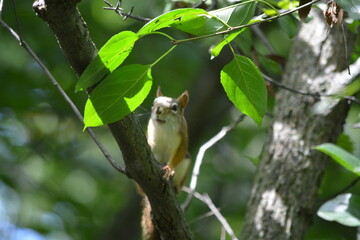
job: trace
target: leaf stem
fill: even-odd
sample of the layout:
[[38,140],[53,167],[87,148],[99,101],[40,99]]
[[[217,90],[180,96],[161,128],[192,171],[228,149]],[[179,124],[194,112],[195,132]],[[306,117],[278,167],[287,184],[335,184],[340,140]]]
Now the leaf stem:
[[227,43],[230,49],[234,56],[236,55],[234,54],[236,54],[234,49],[231,44],[232,43],[227,41]]
[[157,31],[153,31],[155,32],[150,32],[139,36],[142,37],[153,34],[157,34],[165,36],[167,38],[172,41],[176,41],[176,39],[175,39],[169,35],[165,33]]
[[162,55],[154,62],[150,65],[151,68],[155,65],[160,61],[172,51],[177,45],[172,46],[168,51],[167,51]]
[[318,2],[321,0],[314,0],[312,1],[307,3],[303,5],[288,11],[279,14],[269,18],[247,24],[234,27],[231,27],[225,30],[219,32],[201,36],[185,39],[172,41],[171,44],[175,45],[183,43],[202,39],[217,36],[226,34],[231,32],[237,30],[251,26],[265,22],[268,22],[279,18],[292,13],[298,10]]

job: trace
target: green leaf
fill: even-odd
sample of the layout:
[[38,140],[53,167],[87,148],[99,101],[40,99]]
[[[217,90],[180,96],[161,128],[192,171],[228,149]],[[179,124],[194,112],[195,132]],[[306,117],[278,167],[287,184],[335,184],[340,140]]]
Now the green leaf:
[[[214,47],[212,48],[211,53],[211,59],[212,59],[218,56],[222,50],[225,45],[230,43],[233,40],[247,28],[242,28],[238,30],[230,33],[230,34],[225,35],[223,39]],[[247,23],[252,23],[260,21],[260,19],[254,19]]]
[[322,205],[318,211],[317,215],[322,218],[329,221],[336,221],[342,224],[347,226],[356,227],[360,226],[360,197],[349,193],[345,193],[347,194],[342,194],[331,200]]
[[235,55],[233,60],[222,69],[221,74],[221,82],[229,98],[238,109],[245,114],[253,118],[254,121],[259,125],[261,125],[262,120],[267,108],[267,91],[263,77],[253,62],[248,58],[244,56]]
[[348,152],[351,153],[354,151],[354,144],[352,142],[350,137],[344,133],[341,133],[338,138],[336,142],[336,145]]
[[177,9],[163,14],[155,18],[142,27],[138,32],[139,37],[140,36],[145,35],[163,28],[169,27],[174,24],[177,23],[181,24],[196,18],[200,15],[207,15],[206,11],[202,9],[187,8],[183,8],[181,9]]
[[335,2],[339,5],[347,12],[348,12],[349,16],[354,19],[360,19],[360,1],[356,0],[335,0]]
[[230,24],[239,25],[247,23],[254,14],[256,3],[252,2],[253,3],[239,4],[209,12],[209,13],[202,9],[184,8],[171,11],[161,15],[148,23],[137,32],[141,36],[153,32],[166,27],[173,27],[182,31],[196,35],[202,35],[214,33],[222,29],[226,29]]
[[118,66],[122,64],[132,50],[135,43],[139,38],[137,34],[133,32],[129,31],[124,31],[115,35],[99,50],[98,54],[94,60],[90,63],[81,76],[75,88],[76,92],[77,91],[83,90],[95,84],[101,80],[107,75],[115,70]]
[[359,92],[360,92],[360,78],[357,78],[356,80],[352,82],[348,85],[347,85],[343,95],[346,96],[350,96],[354,95]]
[[325,143],[315,147],[315,149],[320,151],[328,155],[329,156],[344,167],[354,173],[360,176],[360,159],[344,150],[341,148],[333,144],[329,143]]
[[211,59],[215,58],[215,57],[219,56],[220,53],[225,45],[228,44],[234,39],[241,33],[246,29],[244,28],[230,33],[225,36],[224,37],[218,44],[211,49]]
[[178,29],[184,32],[190,33],[196,35],[205,35],[214,33],[224,28],[225,24],[218,19],[206,13],[188,21],[179,21],[172,24],[171,27],[177,28]]
[[211,34],[223,30],[227,29],[228,27],[235,26],[243,25],[249,22],[253,16],[256,8],[256,1],[251,3],[244,3],[238,4],[223,8],[212,11],[208,13],[199,15],[198,17],[190,20],[186,22],[175,22],[172,26],[182,31],[190,33],[196,35],[202,35]]
[[251,161],[254,165],[256,167],[258,167],[260,163],[260,161],[261,161],[259,156],[255,157],[249,156],[246,155],[245,157]]
[[149,93],[152,85],[151,65],[146,65],[135,64],[131,65],[127,65],[116,70],[97,86],[91,94],[86,104],[85,108],[84,121],[85,127],[93,127],[111,123],[121,119],[133,111],[142,103]]
[[[231,26],[235,24],[239,26],[260,21],[260,19],[255,19],[251,20],[255,12],[256,7],[256,3],[250,3],[252,4],[241,5],[236,8],[229,8],[231,14],[228,15],[224,14],[227,11],[218,11],[222,9],[212,11],[209,13],[214,13],[215,11],[215,15]],[[242,28],[240,29],[232,32],[224,36],[224,37],[211,51],[211,59],[212,59],[218,56],[222,50],[225,45],[230,43],[233,40],[241,33],[247,28]]]
[[244,25],[248,23],[254,15],[256,8],[257,2],[253,2],[249,3],[245,2],[243,3],[234,5],[222,8],[215,10],[209,12],[209,14],[216,17],[220,19],[227,24],[232,27],[237,26]]

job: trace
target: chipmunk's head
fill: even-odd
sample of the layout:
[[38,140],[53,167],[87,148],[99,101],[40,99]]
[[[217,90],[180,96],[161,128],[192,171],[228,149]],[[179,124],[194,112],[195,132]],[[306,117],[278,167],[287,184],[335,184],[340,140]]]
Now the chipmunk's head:
[[158,87],[157,92],[157,96],[154,101],[153,104],[151,114],[151,118],[159,124],[162,124],[167,122],[178,121],[177,119],[181,117],[183,117],[184,112],[184,108],[185,108],[189,100],[189,96],[188,91],[183,92],[177,99],[164,96],[163,95],[161,91],[160,87]]

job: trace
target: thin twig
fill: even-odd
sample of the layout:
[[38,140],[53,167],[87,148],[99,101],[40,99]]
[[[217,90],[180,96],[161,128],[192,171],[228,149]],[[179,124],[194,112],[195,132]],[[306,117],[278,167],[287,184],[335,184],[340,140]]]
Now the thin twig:
[[[52,83],[60,94],[69,105],[79,120],[83,123],[83,116],[72,101],[53,76],[48,69],[39,58],[28,45],[25,41],[22,40],[21,36],[14,31],[11,27],[6,24],[1,17],[3,2],[3,0],[0,0],[0,23],[20,44],[28,53],[42,69],[48,78]],[[109,153],[106,149],[93,131],[89,127],[85,130],[87,130],[90,136],[95,142],[102,152],[110,164],[118,171],[126,175],[127,175],[126,169],[120,166],[114,161]]]
[[221,229],[221,234],[220,239],[222,240],[226,240],[226,230],[223,226]]
[[196,187],[201,165],[204,157],[205,152],[216,143],[223,138],[226,134],[237,126],[244,119],[246,115],[245,114],[241,114],[238,118],[238,119],[228,126],[222,128],[220,132],[218,133],[208,141],[201,146],[197,155],[196,158],[192,174],[192,176],[189,188],[190,192],[182,205],[182,208],[185,209],[188,207],[192,199],[195,192]]
[[266,75],[262,73],[262,75],[266,81],[267,81],[273,84],[278,87],[289,91],[294,93],[303,95],[307,96],[311,96],[315,98],[323,97],[338,98],[343,98],[349,101],[360,105],[360,100],[353,96],[341,96],[334,94],[315,93],[306,92],[294,89],[286,86]]
[[214,214],[212,211],[208,211],[210,212],[207,212],[199,216],[198,216],[194,219],[188,221],[189,226],[190,225],[196,222],[198,222],[202,220],[203,219],[208,218],[215,215]]
[[206,204],[207,204],[211,211],[213,211],[215,215],[222,225],[227,233],[228,233],[232,240],[238,240],[238,239],[235,235],[232,229],[225,218],[223,216],[213,203],[210,198],[208,194],[203,194],[203,197]]
[[104,0],[104,3],[108,5],[110,7],[105,7],[102,9],[108,10],[112,10],[116,12],[118,14],[123,17],[126,17],[122,20],[127,20],[125,19],[130,18],[147,23],[147,22],[152,21],[150,20],[152,19],[143,17],[132,15],[133,7],[129,13],[126,13],[122,11],[124,9],[120,8],[120,2],[114,7],[111,3],[106,0]]
[[[222,226],[231,238],[233,240],[237,240],[239,239],[235,236],[234,232],[229,224],[225,218],[220,212],[218,208],[216,207],[207,193],[201,194],[197,192],[194,191],[193,194],[195,197],[206,204],[222,225]],[[188,188],[184,188],[184,191],[188,192],[189,194],[193,191],[192,190]]]
[[284,16],[292,13],[298,11],[298,10],[318,2],[321,0],[314,0],[310,2],[293,9],[284,12],[269,18],[266,18],[262,20],[247,24],[234,27],[231,27],[223,31],[218,32],[206,35],[198,36],[196,37],[179,40],[175,40],[170,43],[174,44],[174,45],[191,41],[193,41],[216,36],[223,35],[227,34],[233,31],[248,27],[266,22],[267,22],[280,18]]
[[310,93],[298,90],[288,87],[266,75],[263,72],[262,75],[266,81],[267,81],[273,84],[278,87],[289,91],[295,93],[303,95],[307,95],[314,96],[314,97],[318,98],[321,96],[317,93]]

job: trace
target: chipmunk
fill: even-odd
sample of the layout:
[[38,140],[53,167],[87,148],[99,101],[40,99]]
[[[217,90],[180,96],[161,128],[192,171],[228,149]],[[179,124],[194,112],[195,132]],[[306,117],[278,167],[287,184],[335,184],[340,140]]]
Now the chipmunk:
[[[189,100],[189,95],[187,91],[184,92],[176,99],[164,96],[161,91],[160,87],[157,88],[157,96],[154,101],[151,111],[151,116],[148,124],[147,135],[147,141],[151,148],[155,158],[159,163],[166,164],[162,169],[164,170],[164,174],[163,178],[168,180],[171,176],[178,193],[180,191],[185,182],[187,173],[190,165],[190,158],[188,154],[188,135],[187,124],[184,115],[184,110]],[[142,218],[143,240],[158,240],[160,237],[151,219],[151,206],[146,196],[144,196],[143,205],[144,205]]]

